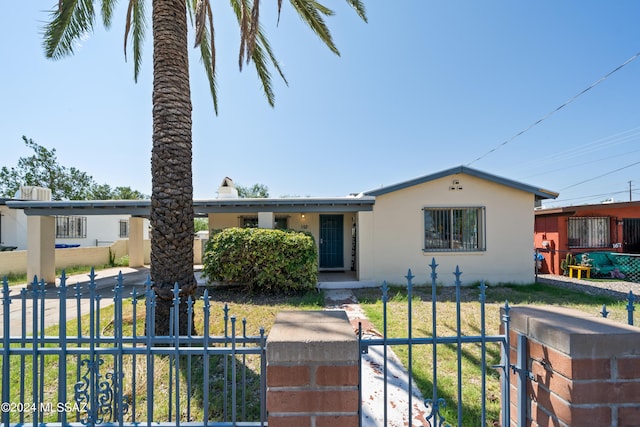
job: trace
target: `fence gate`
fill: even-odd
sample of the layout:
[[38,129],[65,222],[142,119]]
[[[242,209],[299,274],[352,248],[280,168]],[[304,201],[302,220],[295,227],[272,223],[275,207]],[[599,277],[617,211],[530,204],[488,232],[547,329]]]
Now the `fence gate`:
[[[186,335],[178,335],[179,312],[171,308],[168,336],[145,334],[145,324],[155,325],[156,298],[148,278],[141,293],[134,286],[132,294],[125,296],[122,273],[118,276],[113,293],[112,307],[101,306],[101,297],[96,288],[95,275],[92,270],[89,285],[67,286],[64,272],[59,288],[47,289],[44,282],[33,281],[30,289],[23,288],[18,295],[12,295],[6,279],[2,281],[2,334],[0,338],[0,357],[2,369],[0,425],[41,426],[138,426],[142,425],[173,426],[183,423],[192,426],[266,426],[266,336],[262,327],[258,336],[247,336],[245,319],[241,325],[224,305],[224,335],[210,335],[210,326],[223,317],[212,313],[207,290],[200,301],[188,300],[188,316],[198,319],[203,329],[201,336],[190,330]],[[19,333],[11,333],[11,303],[21,315]],[[57,326],[45,325],[45,313],[49,310],[58,310]],[[177,284],[174,288],[173,308],[181,303]],[[75,320],[67,322],[67,310],[75,314]]]
[[[361,324],[359,330],[361,386],[360,405],[361,427],[406,425],[413,426],[488,426],[492,420],[487,419],[487,402],[500,400],[499,421],[501,426],[510,426],[510,398],[509,371],[521,375],[522,392],[526,390],[526,360],[519,360],[511,366],[507,358],[509,347],[509,306],[506,302],[501,309],[501,334],[487,334],[485,327],[485,286],[483,282],[479,287],[479,300],[478,313],[472,314],[465,312],[465,317],[473,316],[476,321],[473,330],[477,335],[466,334],[468,328],[462,323],[460,270],[456,266],[455,277],[455,302],[455,314],[446,313],[446,332],[440,332],[441,324],[438,318],[436,262],[432,258],[431,267],[431,315],[426,316],[420,311],[419,319],[414,319],[412,274],[410,269],[406,277],[407,283],[406,314],[394,305],[394,313],[389,313],[389,289],[385,281],[382,288],[382,315],[383,329],[379,334],[366,336]],[[372,367],[376,370],[376,375],[382,383],[381,402],[375,410],[377,414],[375,419],[368,414],[367,402],[374,397],[361,394],[368,393],[362,372]],[[526,400],[518,403],[518,414],[514,414],[516,420],[526,419]],[[404,323],[406,336],[398,338],[398,323]],[[494,391],[498,387],[497,395],[488,393],[488,383],[492,383]],[[402,355],[406,369],[395,354],[392,348]],[[456,361],[452,365],[444,365],[444,359]],[[522,393],[518,391],[518,400],[522,399]],[[476,409],[468,410],[467,406],[473,405]],[[396,397],[399,390],[403,397]]]

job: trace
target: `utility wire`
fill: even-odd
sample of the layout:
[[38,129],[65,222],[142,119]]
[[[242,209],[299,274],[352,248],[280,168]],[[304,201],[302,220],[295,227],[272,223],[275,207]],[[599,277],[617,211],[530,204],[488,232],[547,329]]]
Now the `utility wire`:
[[[609,197],[620,194],[628,194],[629,190],[626,190],[597,194],[570,198],[558,199],[545,203],[545,205],[554,206],[559,205],[560,207],[564,203],[573,201],[578,200],[586,200],[600,198],[609,196]],[[633,194],[638,194],[639,190],[635,189],[631,189]]]
[[594,180],[598,179],[611,174],[628,168],[636,165],[640,164],[640,161],[633,163],[614,170],[608,172],[592,178],[587,179],[577,183],[564,188],[559,191],[563,191]]
[[513,136],[466,165],[469,166],[501,148],[511,142],[515,139],[550,117],[554,114],[574,101],[579,97],[590,90],[627,65],[640,56],[640,51],[620,65],[574,96],[551,112],[536,121],[524,129],[514,135]]

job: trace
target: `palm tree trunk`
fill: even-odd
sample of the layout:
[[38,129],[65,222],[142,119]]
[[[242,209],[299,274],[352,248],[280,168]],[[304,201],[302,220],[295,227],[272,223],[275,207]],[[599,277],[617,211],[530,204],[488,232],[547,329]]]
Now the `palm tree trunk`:
[[152,229],[151,244],[151,276],[157,298],[155,329],[155,334],[166,335],[169,330],[169,312],[172,304],[174,284],[179,283],[181,297],[180,310],[180,334],[186,334],[188,325],[186,298],[194,295],[196,287],[193,269],[193,242],[194,236],[192,170],[192,110],[189,81],[187,34],[187,14],[185,0],[153,0],[152,24],[153,28],[153,67],[154,71],[153,92],[153,143],[151,164],[152,178],[151,213],[150,221]]

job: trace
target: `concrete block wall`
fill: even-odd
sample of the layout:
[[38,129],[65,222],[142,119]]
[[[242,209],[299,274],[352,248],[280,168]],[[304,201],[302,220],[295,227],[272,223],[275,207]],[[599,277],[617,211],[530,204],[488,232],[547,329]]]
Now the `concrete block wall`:
[[[533,375],[534,381],[527,381],[527,426],[535,427],[542,426],[574,427],[591,426],[640,427],[640,329],[601,318],[579,311],[555,307],[536,308],[530,307],[514,307],[511,311],[510,360],[515,364],[518,333],[526,335],[527,368]],[[517,376],[511,373],[511,426],[517,426]]]
[[275,323],[269,334],[267,342],[267,401],[268,421],[269,427],[357,427],[359,419],[358,413],[359,355],[357,338],[344,311],[319,311],[297,312],[287,311],[278,313]]

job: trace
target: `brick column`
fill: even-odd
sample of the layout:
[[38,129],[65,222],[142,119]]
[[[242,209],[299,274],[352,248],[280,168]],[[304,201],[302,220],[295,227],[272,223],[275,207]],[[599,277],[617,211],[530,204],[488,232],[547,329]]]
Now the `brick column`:
[[[561,427],[572,426],[640,426],[640,329],[594,316],[584,312],[556,307],[535,308],[531,307],[516,307],[511,309],[511,362],[514,363],[517,343],[516,332],[527,336],[527,369],[533,373],[534,381],[528,381],[527,400],[527,426],[534,427],[552,425]],[[511,374],[512,426],[515,426],[516,376]]]
[[285,311],[277,314],[276,321],[269,334],[267,342],[267,406],[269,427],[327,427],[332,426],[357,427],[359,419],[358,409],[359,355],[357,338],[344,311]]

